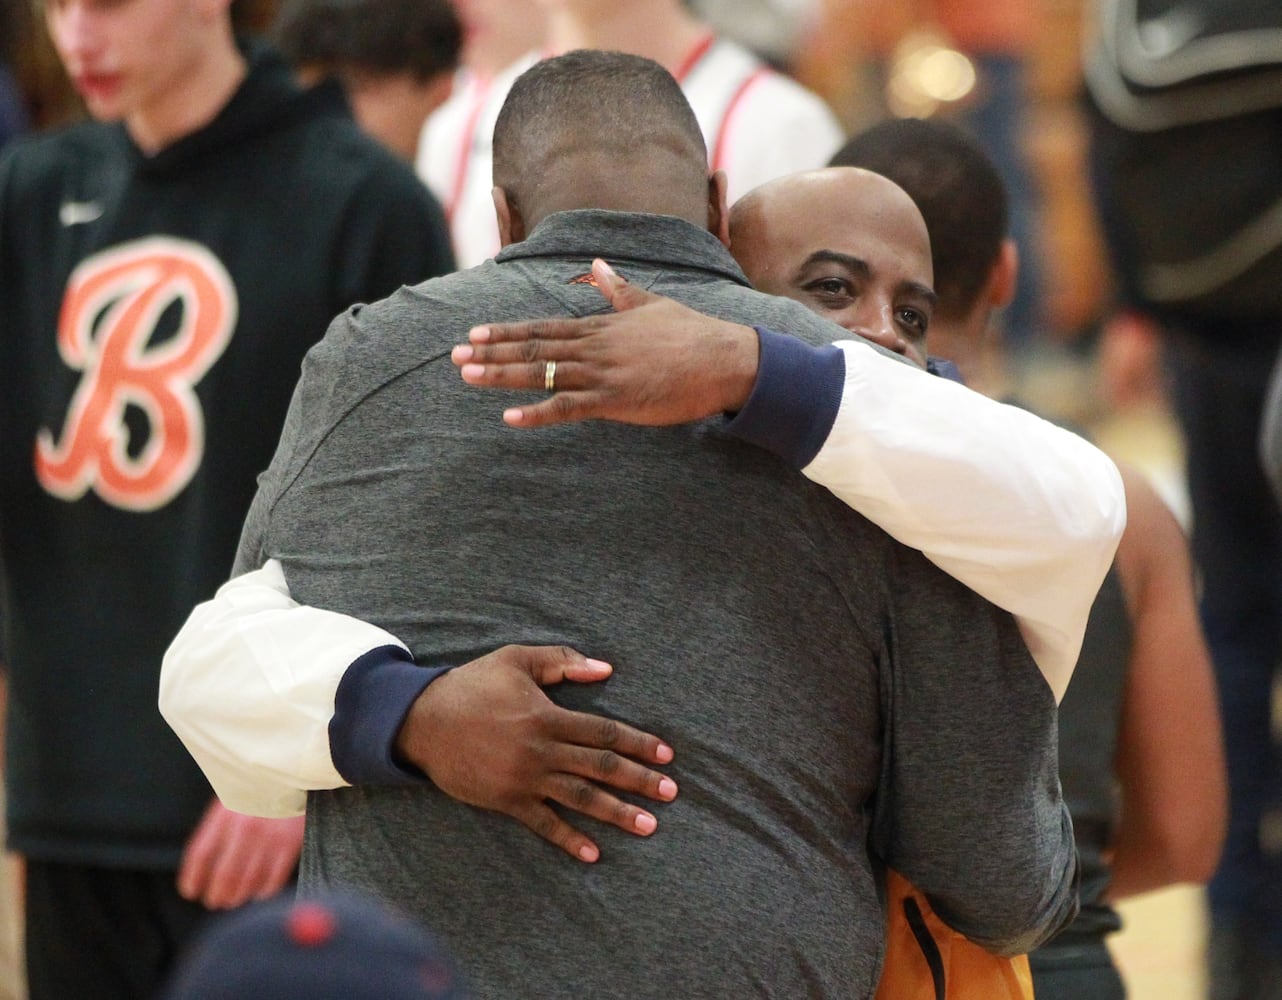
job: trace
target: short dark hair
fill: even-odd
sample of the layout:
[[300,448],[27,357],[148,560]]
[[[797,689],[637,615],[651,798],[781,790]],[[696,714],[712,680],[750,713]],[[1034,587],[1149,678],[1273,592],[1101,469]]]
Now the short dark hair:
[[408,72],[423,82],[438,74],[451,72],[458,66],[463,30],[450,0],[285,0],[274,22],[271,34],[276,45],[294,66],[316,66],[328,71],[356,68],[384,74]]
[[1008,231],[1008,203],[1006,189],[991,158],[974,139],[958,127],[942,121],[910,118],[884,121],[851,138],[832,158],[829,165],[862,167],[885,176],[905,190],[921,211],[930,239],[939,314],[953,319],[967,314],[981,294]]
[[556,155],[592,147],[605,152],[617,152],[623,163],[661,149],[698,164],[706,181],[707,152],[701,129],[678,83],[667,70],[653,60],[619,52],[595,50],[576,50],[535,64],[515,81],[496,120],[493,139],[494,181],[505,189],[519,182],[523,176],[543,169]]

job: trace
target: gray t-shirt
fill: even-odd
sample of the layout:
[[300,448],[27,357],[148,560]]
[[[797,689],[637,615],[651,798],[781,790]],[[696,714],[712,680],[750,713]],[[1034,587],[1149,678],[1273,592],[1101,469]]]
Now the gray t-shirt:
[[648,839],[593,825],[603,858],[594,866],[575,862],[510,819],[459,804],[431,787],[357,787],[310,795],[303,885],[357,884],[382,894],[444,935],[481,997],[871,997],[882,959],[881,861],[904,871],[960,930],[998,949],[1026,951],[1072,916],[1075,866],[1070,824],[1058,792],[1055,703],[1010,619],[778,460],[727,435],[721,418],[662,430],[593,422],[522,432],[500,422],[504,397],[465,386],[448,356],[475,323],[603,311],[607,306],[585,279],[593,256],[606,256],[628,280],[726,318],[786,329],[818,344],[846,335],[794,303],[757,294],[713,236],[674,218],[582,211],[554,215],[491,263],[418,286],[339,318],[308,358],[276,458],[263,479],[242,540],[240,568],[279,558],[297,600],[368,619],[404,639],[422,665],[459,664],[507,643],[568,644],[615,665],[607,683],[552,689],[559,704],[623,719],[671,742],[679,799],[657,808],[660,830]]

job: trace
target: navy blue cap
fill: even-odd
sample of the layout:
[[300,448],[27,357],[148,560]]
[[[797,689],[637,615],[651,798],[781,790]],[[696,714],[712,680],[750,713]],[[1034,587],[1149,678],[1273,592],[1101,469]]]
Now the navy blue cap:
[[281,898],[254,904],[215,919],[183,957],[161,1000],[448,1000],[467,1000],[468,995],[454,962],[441,945],[426,931],[372,896],[345,891],[308,898]]

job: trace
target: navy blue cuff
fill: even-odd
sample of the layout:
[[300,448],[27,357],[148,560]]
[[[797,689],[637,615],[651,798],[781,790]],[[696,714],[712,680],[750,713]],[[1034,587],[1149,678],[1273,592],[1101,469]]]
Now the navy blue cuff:
[[760,347],[760,358],[757,378],[748,402],[726,427],[729,432],[740,439],[770,451],[800,470],[814,459],[829,435],[841,402],[845,379],[845,358],[841,350],[834,345],[812,346],[792,336],[756,326]]
[[402,647],[389,645],[366,652],[348,667],[339,684],[335,697],[335,713],[329,724],[331,758],[339,774],[350,784],[427,784],[429,779],[415,768],[403,765],[395,759],[394,748],[396,737],[412,704],[429,684],[452,667],[424,668],[415,664],[410,654]]

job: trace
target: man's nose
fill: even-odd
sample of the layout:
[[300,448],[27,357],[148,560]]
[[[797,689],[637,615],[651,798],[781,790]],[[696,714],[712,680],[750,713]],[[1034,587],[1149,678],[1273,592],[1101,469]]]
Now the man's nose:
[[908,345],[900,333],[895,323],[893,305],[874,305],[860,313],[853,332],[895,353],[902,355],[907,354]]

